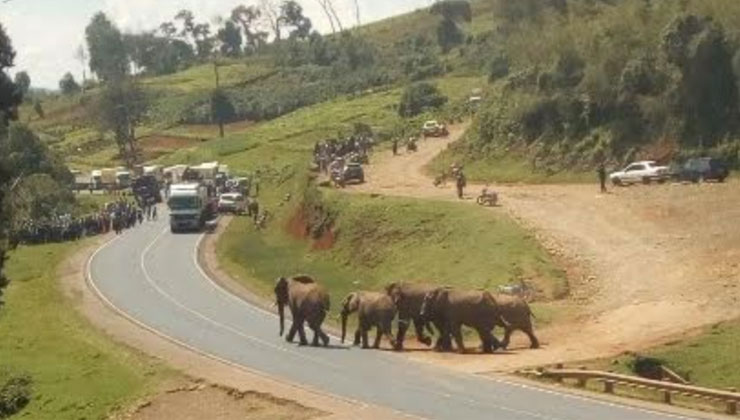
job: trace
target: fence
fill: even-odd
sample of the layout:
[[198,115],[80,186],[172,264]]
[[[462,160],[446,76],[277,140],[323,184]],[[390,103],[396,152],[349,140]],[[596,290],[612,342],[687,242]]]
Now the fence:
[[543,377],[551,378],[560,383],[565,379],[575,379],[578,387],[584,388],[589,380],[597,381],[603,383],[603,392],[613,394],[616,385],[625,386],[640,389],[651,389],[662,393],[664,403],[671,404],[673,395],[679,395],[725,403],[725,413],[736,416],[740,402],[740,394],[733,388],[727,391],[669,382],[647,379],[614,373],[582,369],[567,369],[559,368],[538,370],[536,374]]

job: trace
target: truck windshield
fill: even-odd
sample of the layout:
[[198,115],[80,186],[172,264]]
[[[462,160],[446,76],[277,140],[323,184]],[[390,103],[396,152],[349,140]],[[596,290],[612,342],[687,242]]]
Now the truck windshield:
[[188,197],[171,197],[168,203],[171,210],[193,210],[198,209],[198,197]]

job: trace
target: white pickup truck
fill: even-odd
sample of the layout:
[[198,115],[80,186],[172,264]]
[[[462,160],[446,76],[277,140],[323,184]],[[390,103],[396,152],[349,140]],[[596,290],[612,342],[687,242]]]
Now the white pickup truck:
[[669,167],[657,165],[655,161],[641,161],[632,163],[620,171],[614,172],[610,174],[610,180],[615,185],[626,185],[640,183],[648,184],[654,181],[660,183],[664,182],[670,178]]

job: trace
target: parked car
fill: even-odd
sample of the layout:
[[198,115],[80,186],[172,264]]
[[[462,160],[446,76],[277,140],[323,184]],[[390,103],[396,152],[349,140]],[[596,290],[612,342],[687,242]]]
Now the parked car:
[[443,137],[448,135],[449,133],[446,126],[437,122],[436,120],[431,120],[426,122],[425,122],[422,128],[422,132],[425,137]]
[[357,181],[360,183],[364,183],[364,170],[361,164],[350,162],[352,163],[347,163],[344,169],[343,174],[343,178],[344,182]]
[[680,166],[673,175],[679,181],[684,181],[697,182],[701,181],[712,180],[720,182],[724,182],[729,175],[729,168],[722,160],[708,157],[703,157],[699,158],[694,158],[690,159]]
[[247,205],[247,201],[243,195],[239,193],[225,193],[220,195],[218,203],[218,211],[221,213],[227,213],[242,214],[246,212]]
[[661,183],[670,178],[670,172],[668,167],[658,165],[653,161],[642,161],[632,163],[620,171],[614,172],[610,174],[610,180],[615,185],[626,185],[640,183],[648,184],[654,181]]

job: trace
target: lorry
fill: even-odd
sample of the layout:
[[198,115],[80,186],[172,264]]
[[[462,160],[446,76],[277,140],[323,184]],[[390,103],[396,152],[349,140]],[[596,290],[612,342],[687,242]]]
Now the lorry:
[[[116,188],[117,184],[117,169],[110,168],[106,168],[98,171],[99,173],[98,181],[96,181],[96,185],[97,189],[102,189],[111,190]],[[95,177],[95,175],[92,176]]]
[[197,166],[193,166],[188,169],[193,174],[200,180],[210,185],[215,185],[216,181],[219,171],[219,162],[211,162],[207,163],[203,163]]
[[175,184],[182,183],[184,175],[188,169],[188,165],[176,165],[174,166],[168,167],[163,170],[163,175],[166,181],[170,184]]
[[115,185],[117,189],[126,189],[130,187],[132,182],[132,177],[131,173],[127,170],[120,168],[116,170],[115,177]]
[[208,218],[213,211],[213,203],[209,195],[207,186],[200,183],[184,183],[170,185],[168,204],[170,211],[170,228],[171,232],[176,233],[184,231],[199,231],[203,229]]

